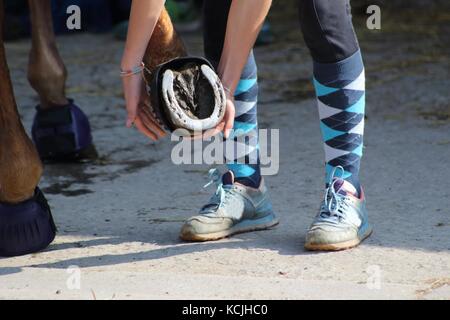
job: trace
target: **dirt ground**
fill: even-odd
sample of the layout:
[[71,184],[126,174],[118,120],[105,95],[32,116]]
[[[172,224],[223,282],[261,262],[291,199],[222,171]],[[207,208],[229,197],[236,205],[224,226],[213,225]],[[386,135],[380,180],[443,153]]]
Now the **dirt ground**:
[[[306,298],[329,299],[450,299],[450,182],[449,30],[449,14],[445,12],[417,16],[407,12],[383,15],[382,30],[367,30],[363,18],[356,16],[355,21],[365,61],[367,82],[367,112],[364,156],[361,175],[366,192],[370,220],[374,227],[374,234],[357,249],[334,253],[310,253],[303,249],[304,236],[323,195],[323,151],[311,78],[311,60],[301,37],[295,15],[274,12],[270,17],[277,42],[256,49],[261,89],[259,116],[260,128],[280,128],[280,169],[278,175],[267,177],[275,209],[281,220],[280,226],[272,230],[245,234],[210,243],[183,243],[178,238],[178,232],[184,219],[197,212],[212,190],[202,190],[209,167],[200,165],[174,166],[170,160],[172,144],[169,139],[154,143],[124,126],[125,113],[118,70],[123,44],[109,35],[80,34],[58,38],[58,44],[69,71],[67,94],[89,115],[100,159],[80,164],[47,164],[41,186],[49,200],[59,231],[57,238],[46,251],[28,256],[0,260],[0,298],[99,299],[249,298],[288,299]],[[30,129],[37,98],[26,79],[26,66],[30,43],[27,39],[6,44],[16,95],[24,125]],[[202,54],[201,33],[183,35],[191,53]],[[76,275],[80,276],[79,288],[71,282]]]

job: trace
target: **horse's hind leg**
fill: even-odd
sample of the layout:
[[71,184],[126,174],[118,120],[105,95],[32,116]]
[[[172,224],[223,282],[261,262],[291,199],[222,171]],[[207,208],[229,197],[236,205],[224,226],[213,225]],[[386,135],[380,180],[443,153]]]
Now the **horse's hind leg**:
[[[65,94],[65,89],[67,73],[64,63],[58,51],[52,23],[51,6],[51,0],[28,0],[32,27],[32,42],[28,70],[28,78],[31,85],[39,95],[40,101],[32,130],[33,139],[42,158],[52,160],[69,160],[86,157],[95,156],[96,154],[92,146],[92,137],[89,122],[86,116]],[[94,151],[88,155],[87,150]]]
[[0,0],[0,136],[0,256],[8,256],[19,255],[37,251],[46,247],[53,239],[55,235],[55,228],[48,205],[43,195],[37,187],[42,173],[42,165],[35,148],[25,132],[18,113],[9,74],[3,42],[3,25],[4,19],[3,0]]

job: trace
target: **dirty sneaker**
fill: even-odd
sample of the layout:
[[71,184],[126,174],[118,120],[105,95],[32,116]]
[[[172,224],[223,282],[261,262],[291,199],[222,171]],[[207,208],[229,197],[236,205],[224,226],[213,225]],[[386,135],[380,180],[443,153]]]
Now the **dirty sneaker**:
[[362,188],[359,196],[353,185],[349,182],[335,175],[337,169],[344,170],[340,165],[334,169],[327,189],[325,193],[325,198],[322,203],[320,211],[309,229],[306,236],[305,249],[310,250],[334,251],[351,248],[356,246],[371,234],[372,229],[369,225],[364,195]]
[[232,171],[226,172],[220,180],[220,172],[216,169],[211,169],[209,173],[211,180],[205,187],[206,187],[216,182],[217,190],[206,205],[202,207],[199,214],[188,219],[182,227],[180,234],[181,239],[189,241],[202,241],[215,240],[230,236],[234,234],[245,232],[267,229],[278,224],[278,220],[273,212],[271,202],[268,196],[268,192],[262,179],[258,189],[248,187],[234,181],[234,176]]

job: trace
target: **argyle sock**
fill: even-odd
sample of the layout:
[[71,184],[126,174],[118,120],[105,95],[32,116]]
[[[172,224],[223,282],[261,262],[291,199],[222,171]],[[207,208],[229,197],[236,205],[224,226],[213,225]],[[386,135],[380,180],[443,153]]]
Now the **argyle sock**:
[[[225,156],[227,162],[227,166],[233,173],[236,181],[245,185],[256,188],[259,187],[261,178],[260,171],[258,136],[257,113],[257,97],[258,93],[257,74],[257,68],[253,54],[251,53],[242,73],[240,81],[235,92],[235,107],[236,111],[233,130],[226,147]],[[230,157],[228,151],[234,151]]]
[[314,62],[314,84],[317,95],[321,129],[324,143],[326,162],[326,179],[328,183],[333,168],[340,165],[344,168],[343,178],[352,183],[359,192],[360,188],[359,177],[360,161],[362,157],[365,103],[365,79],[363,61],[359,50],[351,56],[336,63],[320,63]]

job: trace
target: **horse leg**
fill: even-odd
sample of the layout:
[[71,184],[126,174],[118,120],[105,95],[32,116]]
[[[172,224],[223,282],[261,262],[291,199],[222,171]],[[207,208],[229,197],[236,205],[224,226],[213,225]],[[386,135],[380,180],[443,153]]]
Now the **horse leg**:
[[53,239],[55,235],[55,228],[48,205],[43,195],[37,187],[42,173],[42,165],[35,147],[25,132],[18,113],[6,59],[3,41],[3,25],[4,19],[3,0],[0,0],[0,124],[0,256],[8,256],[19,255],[37,251],[46,247]]
[[40,0],[42,1],[29,0],[29,6],[32,29],[32,43],[29,60],[28,71],[28,79],[31,85],[39,95],[41,108],[46,109],[59,106],[68,105],[68,100],[65,95],[65,86],[67,75],[66,69],[62,59],[59,54],[57,47],[52,23],[51,4],[51,0]]
[[187,54],[186,49],[181,39],[176,32],[167,11],[163,9],[148,45],[146,51],[143,61],[148,69],[152,71],[160,64],[178,57],[186,56]]
[[[145,72],[144,74],[147,83],[151,83],[151,74],[158,65],[178,57],[187,56],[187,51],[183,42],[176,32],[172,23],[169,15],[165,8],[164,8],[155,27],[151,38],[147,46],[143,61],[147,69],[151,73]],[[145,89],[141,96],[140,105],[150,108],[151,103],[151,99],[147,91]]]
[[81,158],[95,158],[97,154],[93,146],[90,125],[87,117],[82,110],[66,97],[65,92],[67,73],[65,66],[56,46],[56,41],[52,23],[51,0],[28,0],[29,5],[32,29],[32,45],[29,58],[28,75],[29,82],[39,95],[40,104],[37,108],[37,113],[33,125],[32,134],[35,144],[42,159],[55,160],[73,160]]

